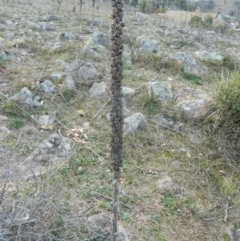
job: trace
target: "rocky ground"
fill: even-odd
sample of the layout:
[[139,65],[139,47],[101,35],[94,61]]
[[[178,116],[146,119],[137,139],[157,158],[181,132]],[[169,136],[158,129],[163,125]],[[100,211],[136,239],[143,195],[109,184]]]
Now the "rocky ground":
[[[96,4],[95,15],[93,20],[90,2],[83,4],[81,15],[78,6],[74,1],[65,1],[60,5],[54,2],[20,1],[1,3],[0,8],[0,186],[0,240],[108,240],[111,232],[112,173],[110,168],[109,151],[110,134],[109,123],[110,97],[110,39],[111,3]],[[124,67],[123,94],[124,112],[124,166],[122,170],[120,204],[120,240],[146,240],[151,241],[180,240],[240,240],[238,232],[240,206],[238,152],[216,137],[211,130],[218,128],[218,111],[215,107],[219,86],[231,76],[231,72],[240,68],[240,33],[226,25],[192,28],[187,24],[180,24],[157,14],[147,15],[139,13],[125,5],[124,51],[123,55]]]

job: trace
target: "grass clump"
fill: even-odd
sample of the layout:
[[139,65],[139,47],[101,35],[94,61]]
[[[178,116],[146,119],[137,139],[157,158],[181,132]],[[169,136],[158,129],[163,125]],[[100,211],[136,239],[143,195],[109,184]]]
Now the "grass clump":
[[196,27],[203,26],[203,22],[201,18],[202,17],[197,16],[193,16],[190,21],[189,24],[191,27]]
[[240,121],[240,72],[236,71],[233,71],[228,79],[221,82],[216,99],[214,109],[216,110],[210,114],[206,119],[206,123],[212,125],[209,137],[209,141],[213,143],[218,149],[222,149],[224,155],[230,157],[239,161],[240,153],[240,135],[239,131]]
[[225,112],[227,112],[230,117],[239,121],[240,121],[240,73],[237,71],[233,71],[228,81],[221,85],[218,97],[218,101],[217,101],[220,108]]
[[176,61],[168,59],[167,61],[161,56],[158,55],[154,53],[149,53],[145,52],[147,53],[143,53],[136,56],[134,55],[132,55],[132,61],[137,67],[142,68],[148,68],[156,71],[157,72],[166,71],[164,70],[171,71],[172,74],[176,74],[180,71],[181,67],[180,66]]
[[211,15],[207,15],[204,20],[203,23],[205,27],[211,27],[213,24],[213,17]]
[[193,83],[196,84],[202,85],[203,79],[201,76],[199,76],[189,73],[184,70],[184,67],[182,67],[180,73],[180,74],[184,79]]
[[173,194],[168,194],[170,195],[165,196],[163,200],[162,201],[165,207],[167,208],[171,211],[175,210],[176,208],[176,199]]

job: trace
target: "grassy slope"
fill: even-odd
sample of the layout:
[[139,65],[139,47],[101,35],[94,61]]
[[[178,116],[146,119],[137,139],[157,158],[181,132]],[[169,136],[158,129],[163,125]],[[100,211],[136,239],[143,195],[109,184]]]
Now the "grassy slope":
[[[229,240],[225,233],[225,229],[229,224],[239,222],[238,214],[240,210],[239,199],[239,167],[219,156],[215,150],[204,144],[198,145],[191,143],[185,135],[165,129],[153,122],[153,116],[161,108],[157,103],[150,101],[143,87],[136,95],[137,102],[135,108],[136,112],[140,111],[147,116],[149,124],[149,131],[132,136],[125,136],[124,143],[124,163],[122,179],[122,185],[125,195],[120,195],[120,201],[129,207],[120,207],[120,218],[130,234],[130,240],[162,241],[167,240]],[[109,105],[98,115],[97,120],[92,119],[105,102],[97,103],[89,97],[88,87],[80,87],[72,97],[71,93],[63,93],[68,102],[64,102],[60,95],[49,98],[45,97],[36,83],[47,62],[47,67],[44,71],[43,77],[48,77],[53,71],[60,70],[55,61],[59,59],[69,62],[75,59],[77,52],[84,43],[80,42],[66,43],[65,51],[49,53],[43,50],[41,44],[29,41],[29,47],[33,49],[34,57],[27,56],[23,66],[10,63],[8,67],[8,78],[11,83],[10,87],[3,89],[4,93],[14,94],[22,87],[26,86],[44,96],[45,102],[44,108],[36,110],[32,113],[16,113],[17,110],[10,106],[10,113],[4,104],[1,112],[10,117],[9,126],[12,130],[11,135],[4,139],[1,145],[15,153],[22,159],[31,152],[37,142],[60,129],[64,132],[64,126],[72,129],[89,121],[90,127],[86,132],[88,137],[87,146],[79,143],[71,161],[50,176],[43,176],[41,181],[46,183],[46,188],[54,202],[63,213],[85,211],[87,204],[92,203],[85,216],[104,211],[111,211],[111,202],[105,198],[93,196],[91,192],[94,191],[106,197],[111,197],[112,187],[112,177],[109,167],[109,149],[108,145],[110,134],[109,125],[105,117],[109,110]],[[154,67],[145,62],[141,61],[130,67],[134,75],[124,77],[124,86],[136,88],[155,77],[157,73]],[[179,195],[170,194],[166,196],[160,195],[157,189],[156,182],[161,177],[162,172],[166,172],[178,183],[183,187],[183,194]],[[30,114],[37,116],[46,112],[52,115],[57,108],[57,117],[63,125],[57,123],[52,131],[40,133],[38,127],[29,117]],[[215,84],[207,81],[200,87],[184,79],[179,72],[168,69],[160,69],[160,80],[171,77],[175,80],[173,84],[175,90],[185,85],[199,88],[208,89]],[[150,26],[147,31],[140,26],[133,25],[132,16],[126,15],[126,32],[133,41],[138,34],[145,33],[154,38]],[[71,21],[65,22],[56,22],[57,32],[68,31],[78,32],[77,16],[71,13]],[[97,62],[91,61],[105,78],[109,78],[109,56],[102,56],[102,60]],[[13,5],[7,5],[6,10],[12,15],[16,12],[20,12],[27,18],[33,15],[31,6],[19,6]],[[110,7],[100,5],[100,9],[95,13],[99,16],[110,21]],[[176,160],[183,162],[182,169],[175,169],[171,167],[171,163]],[[57,228],[64,224],[65,220],[49,218]],[[51,6],[43,6],[38,5],[34,11],[44,13]],[[31,127],[35,127],[36,135],[30,138],[26,130]],[[51,33],[44,33],[45,41],[55,40]],[[223,222],[227,203],[229,207],[227,224]],[[60,199],[55,200],[53,190],[57,185]],[[75,232],[83,239],[86,235],[82,229]],[[92,12],[88,10],[83,13],[84,18],[88,19]],[[76,111],[80,108],[86,112],[81,118]],[[62,230],[53,231],[55,236],[61,236]],[[105,24],[101,29],[105,31],[109,30],[109,25]],[[28,196],[29,192],[24,188],[22,196]],[[90,29],[84,22],[83,28]],[[29,183],[29,189],[33,188]],[[86,36],[85,41],[90,37]]]

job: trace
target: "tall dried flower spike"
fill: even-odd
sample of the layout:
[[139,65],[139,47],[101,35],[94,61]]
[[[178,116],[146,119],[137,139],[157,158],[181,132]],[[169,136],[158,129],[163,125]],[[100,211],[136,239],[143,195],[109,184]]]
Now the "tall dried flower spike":
[[111,98],[112,102],[111,115],[111,127],[112,131],[111,146],[111,160],[114,173],[114,177],[113,206],[113,241],[116,241],[117,237],[117,227],[118,205],[118,186],[120,175],[120,169],[122,166],[122,160],[123,138],[123,129],[122,100],[122,90],[123,68],[122,55],[123,49],[122,28],[124,27],[123,18],[123,4],[122,0],[112,0],[112,22],[111,29],[112,33],[111,37],[112,45],[112,50],[111,55],[112,59],[111,70],[111,80],[112,78],[111,87]]

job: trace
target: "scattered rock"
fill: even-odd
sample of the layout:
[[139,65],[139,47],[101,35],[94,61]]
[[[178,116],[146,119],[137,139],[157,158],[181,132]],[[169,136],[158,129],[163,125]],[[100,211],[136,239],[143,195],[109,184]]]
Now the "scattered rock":
[[174,128],[175,123],[173,122],[175,121],[169,120],[168,120],[165,118],[164,117],[162,114],[156,114],[154,117],[155,122],[159,123],[161,126],[165,127]]
[[181,39],[173,39],[170,46],[172,48],[178,49],[184,47],[186,43],[183,43],[185,42]]
[[80,55],[86,57],[95,59],[99,58],[99,54],[94,50],[95,49],[88,46],[83,46],[80,52]]
[[175,29],[167,28],[166,30],[165,28],[164,35],[165,36],[176,36],[177,34],[176,30]]
[[68,75],[65,80],[64,80],[62,84],[62,88],[63,88],[67,90],[71,90],[75,91],[76,89],[75,83],[73,77],[69,75]]
[[111,43],[107,35],[107,34],[104,33],[99,31],[95,31],[92,36],[92,40],[94,44],[99,45],[101,45],[107,48],[109,48],[111,44]]
[[168,174],[163,173],[162,179],[161,177],[157,182],[158,190],[161,192],[159,193],[165,195],[170,193],[179,194],[181,193],[181,189],[179,185],[177,183],[173,182],[172,178],[167,175]]
[[64,79],[66,75],[64,74],[66,73],[60,72],[56,72],[52,73],[50,77],[52,81],[53,80],[55,82],[57,82]]
[[90,63],[85,63],[84,65],[80,67],[78,73],[77,78],[78,76],[78,82],[81,83],[91,83],[95,82],[95,78],[96,79],[98,74],[96,68]]
[[183,163],[177,160],[175,162],[174,160],[171,164],[171,167],[175,169],[181,169],[183,167]]
[[101,83],[94,83],[90,90],[90,96],[96,100],[99,100],[106,96],[107,92],[107,85],[103,82],[99,82]]
[[109,50],[104,46],[100,45],[95,45],[93,49],[99,53],[102,54],[108,54]]
[[150,98],[157,98],[162,104],[166,104],[170,101],[171,101],[173,97],[172,88],[171,84],[167,82],[150,82],[147,86],[148,94]]
[[126,87],[122,87],[123,103],[123,108],[126,108],[131,106],[132,98],[134,95],[136,91],[135,90],[135,89],[130,88]]
[[68,33],[63,33],[61,34],[61,38],[65,39],[67,41],[73,41],[77,40],[77,36],[71,32],[66,32]]
[[38,122],[39,120],[39,123],[43,126],[53,125],[55,120],[52,116],[46,115],[42,115],[41,117],[40,115]]
[[0,126],[0,141],[4,140],[6,136],[7,136],[12,132],[5,126]]
[[[95,214],[89,217],[87,220],[86,224],[85,224],[91,239],[91,240],[106,241],[111,241],[112,239],[111,234],[112,236],[112,215],[108,213],[98,213],[100,214]],[[129,241],[127,234],[121,223],[118,223],[118,236],[116,240],[119,241]]]
[[25,87],[21,89],[19,93],[18,93],[11,98],[9,98],[15,101],[19,104],[24,104],[30,107],[34,107],[39,106],[41,105],[40,98],[39,96],[34,96],[30,90],[26,87]]
[[196,57],[200,59],[201,60],[206,60],[217,61],[221,61],[225,58],[223,56],[215,52],[211,52],[206,50],[201,50],[203,51],[197,51],[194,53]]
[[151,40],[147,37],[143,35],[144,36],[141,36],[137,37],[136,41],[138,46],[140,49],[140,51],[151,52],[159,52],[159,48],[158,43],[156,40]]
[[51,30],[53,29],[49,26],[50,25],[44,22],[38,22],[33,28],[34,30],[39,31],[44,31]]
[[183,88],[181,88],[175,95],[175,103],[174,109],[178,111],[183,111],[184,116],[188,119],[195,119],[204,117],[207,113],[212,102],[210,96],[203,91],[199,89],[194,89],[187,87]]
[[63,19],[64,18],[59,16],[53,15],[45,15],[47,16],[43,16],[41,20],[44,21],[48,22],[53,21],[55,21]]
[[123,58],[125,59],[126,63],[127,66],[131,66],[132,64],[131,53],[125,50],[123,52]]
[[17,168],[20,172],[21,176],[26,180],[34,176],[38,176],[45,173],[53,168],[58,167],[63,164],[68,162],[68,158],[72,155],[70,155],[75,144],[71,139],[62,136],[57,134],[53,134],[41,142],[36,149],[32,152],[30,156],[25,159],[24,162],[18,165]]
[[194,57],[190,54],[185,52],[179,52],[175,53],[168,55],[169,58],[173,60],[176,60],[178,64],[179,64],[183,65],[184,69],[185,72],[190,74],[194,74],[195,75],[200,76],[201,74],[206,75],[208,71],[206,67],[199,64],[198,63]]
[[123,97],[127,97],[125,98],[129,97],[132,97],[135,93],[136,92],[135,89],[127,87],[122,87],[122,91]]
[[46,45],[45,48],[50,50],[51,52],[54,51],[59,50],[64,48],[64,44],[60,42],[54,42],[56,43],[51,43]]
[[8,117],[0,115],[0,122],[5,121],[9,120],[8,119]]
[[41,82],[41,85],[45,93],[50,94],[56,94],[58,91],[56,86],[49,80],[45,80],[42,84]]
[[83,61],[78,59],[79,60],[75,60],[71,63],[65,68],[65,72],[68,72],[66,73],[71,72],[77,70],[85,63]]
[[136,113],[124,119],[124,122],[123,129],[125,133],[130,133],[134,134],[139,131],[143,131],[148,129],[148,127],[146,119],[144,115],[140,113]]
[[0,58],[4,60],[10,59],[14,56],[9,52],[4,50],[2,51],[0,51]]
[[195,144],[199,144],[203,143],[205,139],[206,139],[201,130],[197,129],[192,129],[194,130],[190,130],[187,135],[187,136],[191,142]]
[[97,26],[101,27],[103,23],[102,19],[96,19],[92,20],[94,19],[89,19],[88,22],[89,25],[92,26]]
[[8,27],[15,28],[16,24],[15,26],[15,23],[11,22],[13,21],[7,20],[5,22]]
[[136,20],[139,22],[143,22],[147,20],[148,20],[148,15],[140,12],[136,12]]
[[231,241],[240,241],[240,229],[238,229],[234,226],[236,225],[231,225],[231,226],[227,228],[227,234],[228,234]]

